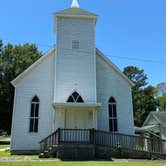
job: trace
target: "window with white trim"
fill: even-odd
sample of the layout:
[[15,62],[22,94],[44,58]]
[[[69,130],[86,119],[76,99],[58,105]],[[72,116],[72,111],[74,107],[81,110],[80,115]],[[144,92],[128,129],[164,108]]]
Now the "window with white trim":
[[38,131],[39,116],[39,100],[37,96],[36,96],[32,99],[31,104],[30,119],[29,132],[33,133],[37,133]]
[[80,44],[79,41],[80,40],[72,40],[72,49],[79,49]]
[[72,102],[77,103],[84,103],[83,99],[77,92],[73,92],[71,96],[70,95],[67,101],[67,102],[71,102],[74,103]]
[[116,132],[118,130],[117,125],[117,114],[116,105],[116,101],[112,96],[109,100],[108,106],[109,116],[109,129],[112,133],[112,131]]

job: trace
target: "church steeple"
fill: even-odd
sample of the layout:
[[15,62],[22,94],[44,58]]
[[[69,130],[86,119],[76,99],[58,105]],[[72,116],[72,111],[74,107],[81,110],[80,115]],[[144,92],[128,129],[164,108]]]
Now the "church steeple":
[[[56,47],[55,70],[55,76],[56,80],[54,86],[54,103],[66,103],[68,97],[71,93],[71,91],[78,91],[83,97],[85,103],[96,103],[96,56],[95,33],[95,28],[97,19],[97,15],[94,14],[79,7],[78,0],[72,0],[71,7],[61,11],[55,12],[56,42]],[[86,95],[89,91],[91,95]]]
[[79,4],[77,0],[73,0],[71,6],[71,8],[79,8]]
[[96,23],[98,16],[95,14],[80,8],[78,1],[79,0],[72,0],[72,2],[71,7],[64,10],[59,11],[55,13],[55,29],[54,29],[56,33],[57,25],[56,27],[58,18],[61,18],[59,17],[67,19],[68,18],[79,19],[77,18],[81,19],[84,18],[82,19],[87,19],[94,20]]

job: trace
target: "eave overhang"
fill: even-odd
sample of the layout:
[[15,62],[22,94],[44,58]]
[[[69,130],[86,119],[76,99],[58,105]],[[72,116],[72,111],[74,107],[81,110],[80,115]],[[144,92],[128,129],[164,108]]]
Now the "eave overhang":
[[53,106],[55,109],[58,108],[81,108],[85,109],[87,108],[90,109],[88,108],[95,109],[98,107],[101,107],[101,103],[54,103]]
[[98,17],[99,16],[95,14],[87,11],[83,9],[79,8],[68,8],[70,9],[66,9],[55,13],[53,13],[54,17],[54,32],[56,32],[57,28],[57,19],[60,18],[71,19],[69,18],[76,19],[87,19],[94,20],[96,24]]
[[56,49],[55,45],[53,48],[49,49],[49,51],[43,55],[36,61],[24,71],[20,74],[13,80],[12,79],[11,83],[15,88],[19,82],[27,75],[32,71],[33,71],[33,69],[39,65],[47,58],[52,55],[53,55],[53,51],[55,54]]
[[120,69],[107,58],[97,47],[96,49],[96,55],[98,55],[110,66],[123,78],[129,83],[131,87],[134,87],[135,85],[124,73],[120,71]]
[[151,132],[158,133],[160,130],[160,125],[156,124],[157,125],[149,125],[141,127],[135,127],[135,131],[138,133],[144,133]]
[[94,16],[84,15],[78,15],[66,14],[68,15],[64,14],[55,14],[55,17],[59,17],[68,18],[77,18],[88,19],[92,19],[97,20],[98,18],[98,16]]

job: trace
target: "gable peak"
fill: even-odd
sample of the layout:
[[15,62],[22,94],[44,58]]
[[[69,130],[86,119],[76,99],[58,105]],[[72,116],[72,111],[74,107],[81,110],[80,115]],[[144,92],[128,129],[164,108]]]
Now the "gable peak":
[[71,8],[79,8],[79,4],[77,0],[72,0]]

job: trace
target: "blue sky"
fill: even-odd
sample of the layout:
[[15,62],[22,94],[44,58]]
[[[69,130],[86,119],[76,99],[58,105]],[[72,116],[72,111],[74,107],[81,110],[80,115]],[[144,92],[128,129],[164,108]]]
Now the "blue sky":
[[[145,70],[145,72],[148,76],[148,80],[149,84],[155,85],[160,82],[166,82],[166,8],[166,0],[79,0],[81,8],[82,8],[97,14],[99,17],[96,27],[96,46],[116,64],[121,70],[126,66],[133,65]],[[52,46],[55,44],[55,35],[53,31],[53,13],[55,12],[69,7],[72,0],[14,0],[5,0],[0,3],[1,8],[0,11],[0,37],[5,43],[9,42],[13,44],[22,44],[28,42],[37,44],[40,51],[45,52]],[[154,61],[159,63],[131,60],[119,57],[135,58],[138,59],[146,59]]]

